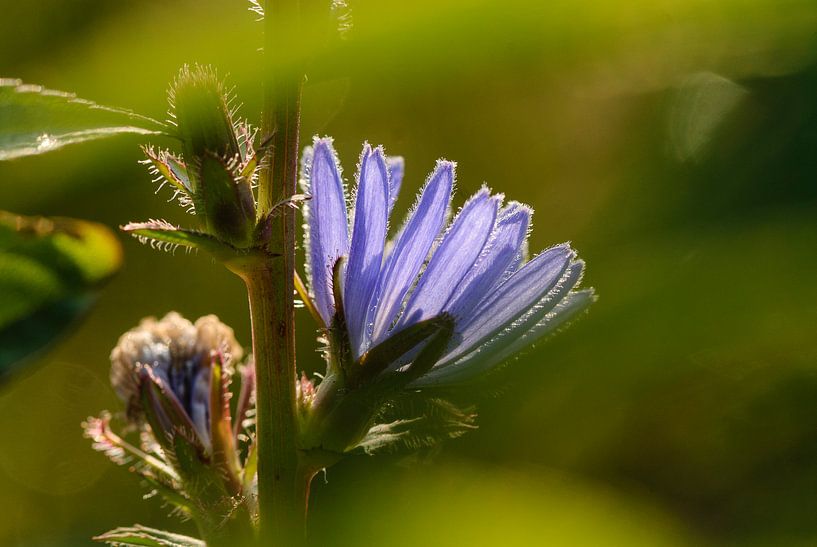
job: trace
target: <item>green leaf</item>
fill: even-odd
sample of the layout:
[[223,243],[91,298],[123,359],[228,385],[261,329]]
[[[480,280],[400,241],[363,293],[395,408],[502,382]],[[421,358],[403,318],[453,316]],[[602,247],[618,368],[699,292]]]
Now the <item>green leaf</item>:
[[211,235],[200,231],[180,228],[164,220],[150,220],[146,222],[134,222],[123,225],[121,229],[137,238],[141,242],[161,250],[172,251],[181,246],[190,249],[201,249],[220,259],[225,259],[233,256],[238,252],[235,248]]
[[97,542],[105,542],[111,545],[140,546],[155,547],[205,547],[206,543],[198,539],[157,529],[149,528],[138,524],[131,527],[120,527],[93,538]]
[[0,341],[0,379],[4,379],[13,368],[35,352],[46,347],[88,310],[94,300],[96,290],[118,270],[121,262],[121,249],[113,233],[104,226],[84,221],[61,218],[23,217],[0,211]]
[[169,134],[169,129],[165,124],[127,110],[103,106],[77,97],[73,94],[46,89],[40,86],[24,84],[17,79],[0,79],[0,161],[48,152],[70,144],[103,138],[125,133],[146,135]]

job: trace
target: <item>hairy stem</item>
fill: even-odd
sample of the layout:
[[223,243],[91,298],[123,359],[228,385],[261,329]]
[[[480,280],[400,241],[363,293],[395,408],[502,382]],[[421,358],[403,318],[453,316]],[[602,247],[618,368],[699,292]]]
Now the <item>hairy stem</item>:
[[301,87],[304,74],[291,63],[284,63],[281,58],[291,52],[292,44],[286,44],[286,37],[291,36],[298,23],[298,0],[267,0],[265,4],[264,73],[264,101],[261,130],[266,149],[258,190],[258,220],[267,223],[266,258],[261,259],[243,274],[248,290],[250,305],[256,373],[259,519],[261,544],[286,546],[302,544],[304,538],[308,484],[299,465],[295,383],[296,378],[294,338],[294,278],[295,214],[291,207],[273,208],[294,195],[297,176]]

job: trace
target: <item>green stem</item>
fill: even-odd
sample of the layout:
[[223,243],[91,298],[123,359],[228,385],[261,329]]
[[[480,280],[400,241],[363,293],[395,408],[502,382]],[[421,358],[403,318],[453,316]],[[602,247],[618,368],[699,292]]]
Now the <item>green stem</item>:
[[[304,75],[299,62],[291,59],[297,54],[292,49],[297,45],[290,40],[298,36],[297,27],[299,15],[299,0],[265,0],[265,26],[263,71],[264,77],[264,100],[261,131],[263,140],[268,146],[267,167],[259,179],[258,216],[263,218],[272,211],[275,205],[283,202],[295,194],[300,122],[300,107],[301,91]],[[295,219],[290,210],[288,215],[282,215]],[[294,248],[294,236],[292,242]]]
[[291,317],[287,320],[286,310],[292,310],[292,290],[281,289],[292,283],[286,283],[286,262],[281,256],[265,261],[263,266],[243,274],[248,291],[253,337],[253,348],[256,371],[256,439],[258,454],[258,506],[260,525],[260,535],[263,545],[285,546],[301,544],[305,531],[306,505],[304,481],[299,462],[295,383],[294,342]]
[[250,305],[256,373],[258,472],[258,503],[261,541],[263,545],[287,546],[302,544],[304,540],[308,483],[310,479],[299,464],[298,429],[295,386],[296,380],[293,295],[294,285],[295,213],[291,207],[275,208],[275,204],[285,201],[295,193],[298,161],[301,87],[304,77],[297,64],[286,64],[281,60],[291,52],[292,44],[287,44],[287,38],[297,26],[299,9],[298,0],[266,0],[265,5],[264,74],[264,100],[261,129],[262,138],[266,145],[264,167],[260,174],[258,193],[258,218],[266,224],[268,258],[263,258],[241,273],[247,286]]

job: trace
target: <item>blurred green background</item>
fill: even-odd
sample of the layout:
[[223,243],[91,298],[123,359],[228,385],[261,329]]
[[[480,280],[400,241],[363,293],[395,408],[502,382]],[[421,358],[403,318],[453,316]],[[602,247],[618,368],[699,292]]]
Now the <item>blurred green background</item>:
[[[333,135],[349,178],[364,139],[406,157],[407,173],[397,211],[405,211],[438,156],[459,161],[457,206],[483,183],[536,207],[531,250],[569,239],[589,265],[585,285],[596,287],[600,298],[585,318],[522,358],[469,397],[479,403],[480,429],[423,458],[348,458],[313,484],[312,532],[315,545],[810,545],[817,542],[817,214],[817,4],[812,0],[494,0],[423,0],[411,2],[350,0],[351,27],[342,41],[316,42],[304,99],[304,141],[315,133]],[[109,352],[119,335],[145,317],[176,309],[191,318],[215,312],[249,345],[246,299],[240,281],[203,255],[161,254],[122,236],[126,264],[88,319],[67,339],[0,388],[0,545],[85,545],[92,534],[134,522],[191,533],[191,524],[173,521],[158,499],[140,500],[146,491],[125,469],[112,466],[82,438],[79,424],[87,415],[120,407],[107,381]],[[236,85],[246,117],[258,119],[260,26],[243,0],[1,1],[0,75],[77,93],[81,97],[163,118],[166,85],[184,62],[212,63]],[[133,136],[0,164],[0,209],[92,219],[113,227],[148,217],[190,222],[165,191],[155,195]],[[299,369],[320,370],[313,324],[303,311],[299,319]]]

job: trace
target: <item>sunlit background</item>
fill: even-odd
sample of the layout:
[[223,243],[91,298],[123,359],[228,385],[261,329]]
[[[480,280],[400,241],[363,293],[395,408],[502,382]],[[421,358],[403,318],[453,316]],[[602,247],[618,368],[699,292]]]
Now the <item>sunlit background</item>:
[[[569,239],[589,265],[585,285],[596,287],[600,299],[586,316],[465,396],[478,403],[480,429],[429,454],[347,459],[313,484],[312,533],[315,545],[811,545],[817,541],[817,6],[813,0],[493,0],[424,0],[408,2],[350,0],[343,39],[315,46],[304,97],[303,136],[331,134],[350,178],[364,139],[406,158],[407,173],[397,210],[406,210],[438,156],[458,161],[458,206],[484,183],[535,208],[532,251]],[[147,491],[134,476],[92,451],[78,424],[88,415],[121,407],[108,383],[109,353],[119,335],[146,316],[177,310],[191,318],[215,312],[249,345],[248,309],[241,282],[204,255],[162,254],[122,235],[126,263],[85,322],[67,338],[0,388],[0,545],[84,545],[92,535],[132,522],[194,534],[193,524],[176,522],[159,499],[141,500]],[[259,53],[261,27],[243,0],[1,1],[0,75],[74,92],[82,97],[163,118],[167,84],[185,62],[212,63],[236,85],[244,116],[257,120],[260,102]],[[140,160],[139,138],[129,136],[0,164],[0,208],[24,214],[62,215],[96,220],[112,227],[150,217],[190,223],[165,190],[157,194]],[[298,367],[308,372],[321,370],[309,314],[298,312]]]

